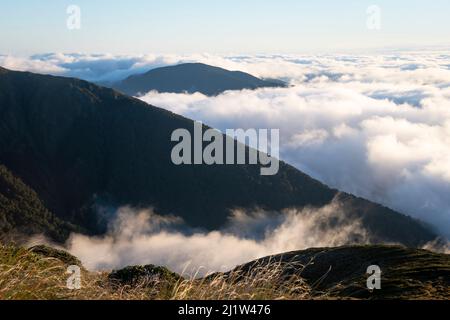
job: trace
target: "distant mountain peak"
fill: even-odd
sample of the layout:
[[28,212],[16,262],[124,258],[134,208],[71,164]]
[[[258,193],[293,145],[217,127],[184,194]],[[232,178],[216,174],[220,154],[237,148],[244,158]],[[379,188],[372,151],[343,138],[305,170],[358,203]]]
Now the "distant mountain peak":
[[147,92],[152,91],[175,93],[190,93],[199,92],[208,96],[214,96],[229,90],[255,89],[269,87],[284,87],[286,84],[280,81],[265,80],[241,71],[230,71],[222,68],[201,63],[185,63],[181,64],[153,69],[145,73],[141,74],[133,75],[111,86],[126,94],[134,96],[146,94]]

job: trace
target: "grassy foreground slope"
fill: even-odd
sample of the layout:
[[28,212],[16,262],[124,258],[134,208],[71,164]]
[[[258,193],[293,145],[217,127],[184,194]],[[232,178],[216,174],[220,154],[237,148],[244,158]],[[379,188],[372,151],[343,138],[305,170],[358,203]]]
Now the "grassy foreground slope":
[[[450,255],[446,254],[436,253],[421,249],[407,248],[401,246],[369,245],[367,246],[347,246],[332,248],[316,248],[286,253],[257,260],[238,267],[232,273],[240,272],[244,278],[260,268],[264,269],[271,265],[281,265],[283,270],[280,279],[287,279],[296,275],[302,278],[307,284],[311,286],[315,294],[344,298],[375,299],[450,299]],[[378,265],[381,270],[381,290],[375,290],[371,291],[367,289],[367,279],[370,275],[366,273],[368,266]]]
[[[186,279],[163,267],[149,266],[135,266],[112,272],[90,272],[84,269],[76,258],[62,251],[46,247],[38,247],[27,249],[8,246],[0,246],[0,299],[198,299],[202,300],[213,299],[358,299],[450,299],[450,256],[417,249],[409,249],[397,246],[363,246],[311,249],[264,258],[241,266],[227,273],[217,273],[202,279]],[[370,291],[366,287],[366,267],[372,264],[378,264],[382,270],[381,290]],[[68,265],[74,263],[81,266],[81,290],[69,290],[66,286],[68,275],[66,271]]]

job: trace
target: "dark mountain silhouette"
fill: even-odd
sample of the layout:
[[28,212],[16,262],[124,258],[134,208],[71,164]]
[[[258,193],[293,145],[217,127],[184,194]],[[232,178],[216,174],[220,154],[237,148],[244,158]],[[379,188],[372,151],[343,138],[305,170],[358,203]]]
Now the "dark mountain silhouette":
[[151,70],[146,73],[137,75],[133,75],[122,81],[111,86],[119,91],[132,96],[142,95],[150,91],[155,90],[161,92],[181,93],[186,92],[190,93],[199,92],[209,96],[217,95],[228,90],[256,89],[266,87],[281,87],[286,85],[283,82],[275,80],[263,80],[246,73],[238,71],[229,71],[221,68],[199,63],[187,63],[178,65],[159,68]]
[[80,226],[92,233],[103,233],[109,210],[97,210],[99,206],[103,208],[112,208],[122,205],[141,207],[153,206],[158,213],[175,215],[183,218],[190,226],[211,229],[221,228],[226,222],[231,208],[261,208],[274,211],[289,207],[322,206],[336,199],[344,204],[348,219],[361,219],[374,241],[391,241],[413,246],[420,245],[435,238],[435,234],[416,220],[374,203],[331,189],[281,161],[279,173],[274,176],[261,176],[259,165],[213,165],[177,166],[172,163],[170,156],[173,145],[169,140],[174,129],[183,128],[193,132],[193,121],[106,88],[100,87],[82,80],[2,70],[0,77],[0,162],[37,192],[44,205],[60,219]]

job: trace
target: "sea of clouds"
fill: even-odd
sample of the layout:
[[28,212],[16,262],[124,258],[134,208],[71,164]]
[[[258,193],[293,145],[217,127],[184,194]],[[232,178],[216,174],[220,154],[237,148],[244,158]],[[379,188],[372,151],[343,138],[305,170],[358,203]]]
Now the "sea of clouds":
[[223,131],[228,128],[279,128],[281,158],[313,177],[333,187],[371,200],[430,223],[443,235],[450,236],[450,55],[443,53],[406,53],[400,54],[361,56],[316,56],[312,57],[272,56],[223,58],[205,62],[212,63],[234,70],[246,71],[261,77],[285,79],[291,87],[226,92],[216,97],[207,97],[199,93],[191,94],[178,94],[151,92],[139,98],[149,103],[206,123]]
[[[429,223],[442,235],[450,238],[450,52],[392,52],[387,54],[355,55],[239,55],[219,56],[206,54],[185,56],[175,55],[150,55],[128,56],[67,54],[49,54],[24,57],[0,56],[0,65],[11,69],[78,77],[88,80],[102,82],[114,81],[157,67],[185,62],[201,62],[234,70],[240,70],[260,77],[282,79],[291,85],[286,88],[269,88],[256,90],[230,91],[214,97],[208,97],[199,93],[181,94],[150,92],[139,98],[149,103],[200,121],[221,130],[237,128],[280,128],[280,157],[311,176],[333,187],[372,200]],[[186,234],[165,229],[154,232],[134,232],[135,237],[125,230],[139,218],[139,224],[151,229],[153,213],[124,214],[122,208],[115,224],[121,227],[103,238],[91,238],[74,234],[69,245],[70,251],[81,257],[91,268],[114,267],[135,263],[156,263],[167,265],[179,272],[189,260],[193,268],[204,265],[207,270],[220,270],[267,254],[315,246],[343,244],[349,238],[345,231],[334,238],[335,230],[329,232],[329,237],[315,235],[314,221],[294,213],[276,226],[297,235],[293,242],[268,224],[263,238],[248,238],[237,232],[238,228],[208,233]],[[245,213],[246,224],[234,216],[234,226],[256,226],[255,215]],[[228,257],[221,259],[216,252],[227,252]]]

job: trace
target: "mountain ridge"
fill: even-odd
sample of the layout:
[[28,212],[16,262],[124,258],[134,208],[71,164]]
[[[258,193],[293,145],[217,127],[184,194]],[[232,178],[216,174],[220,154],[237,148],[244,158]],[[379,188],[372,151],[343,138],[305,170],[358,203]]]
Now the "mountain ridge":
[[110,86],[115,89],[129,95],[133,96],[142,95],[154,90],[159,92],[180,93],[192,93],[199,92],[208,96],[214,96],[229,90],[234,90],[253,89],[269,87],[282,87],[286,85],[280,81],[266,80],[260,79],[242,71],[231,71],[201,63],[185,63],[177,65],[157,68],[144,73],[131,76]]

